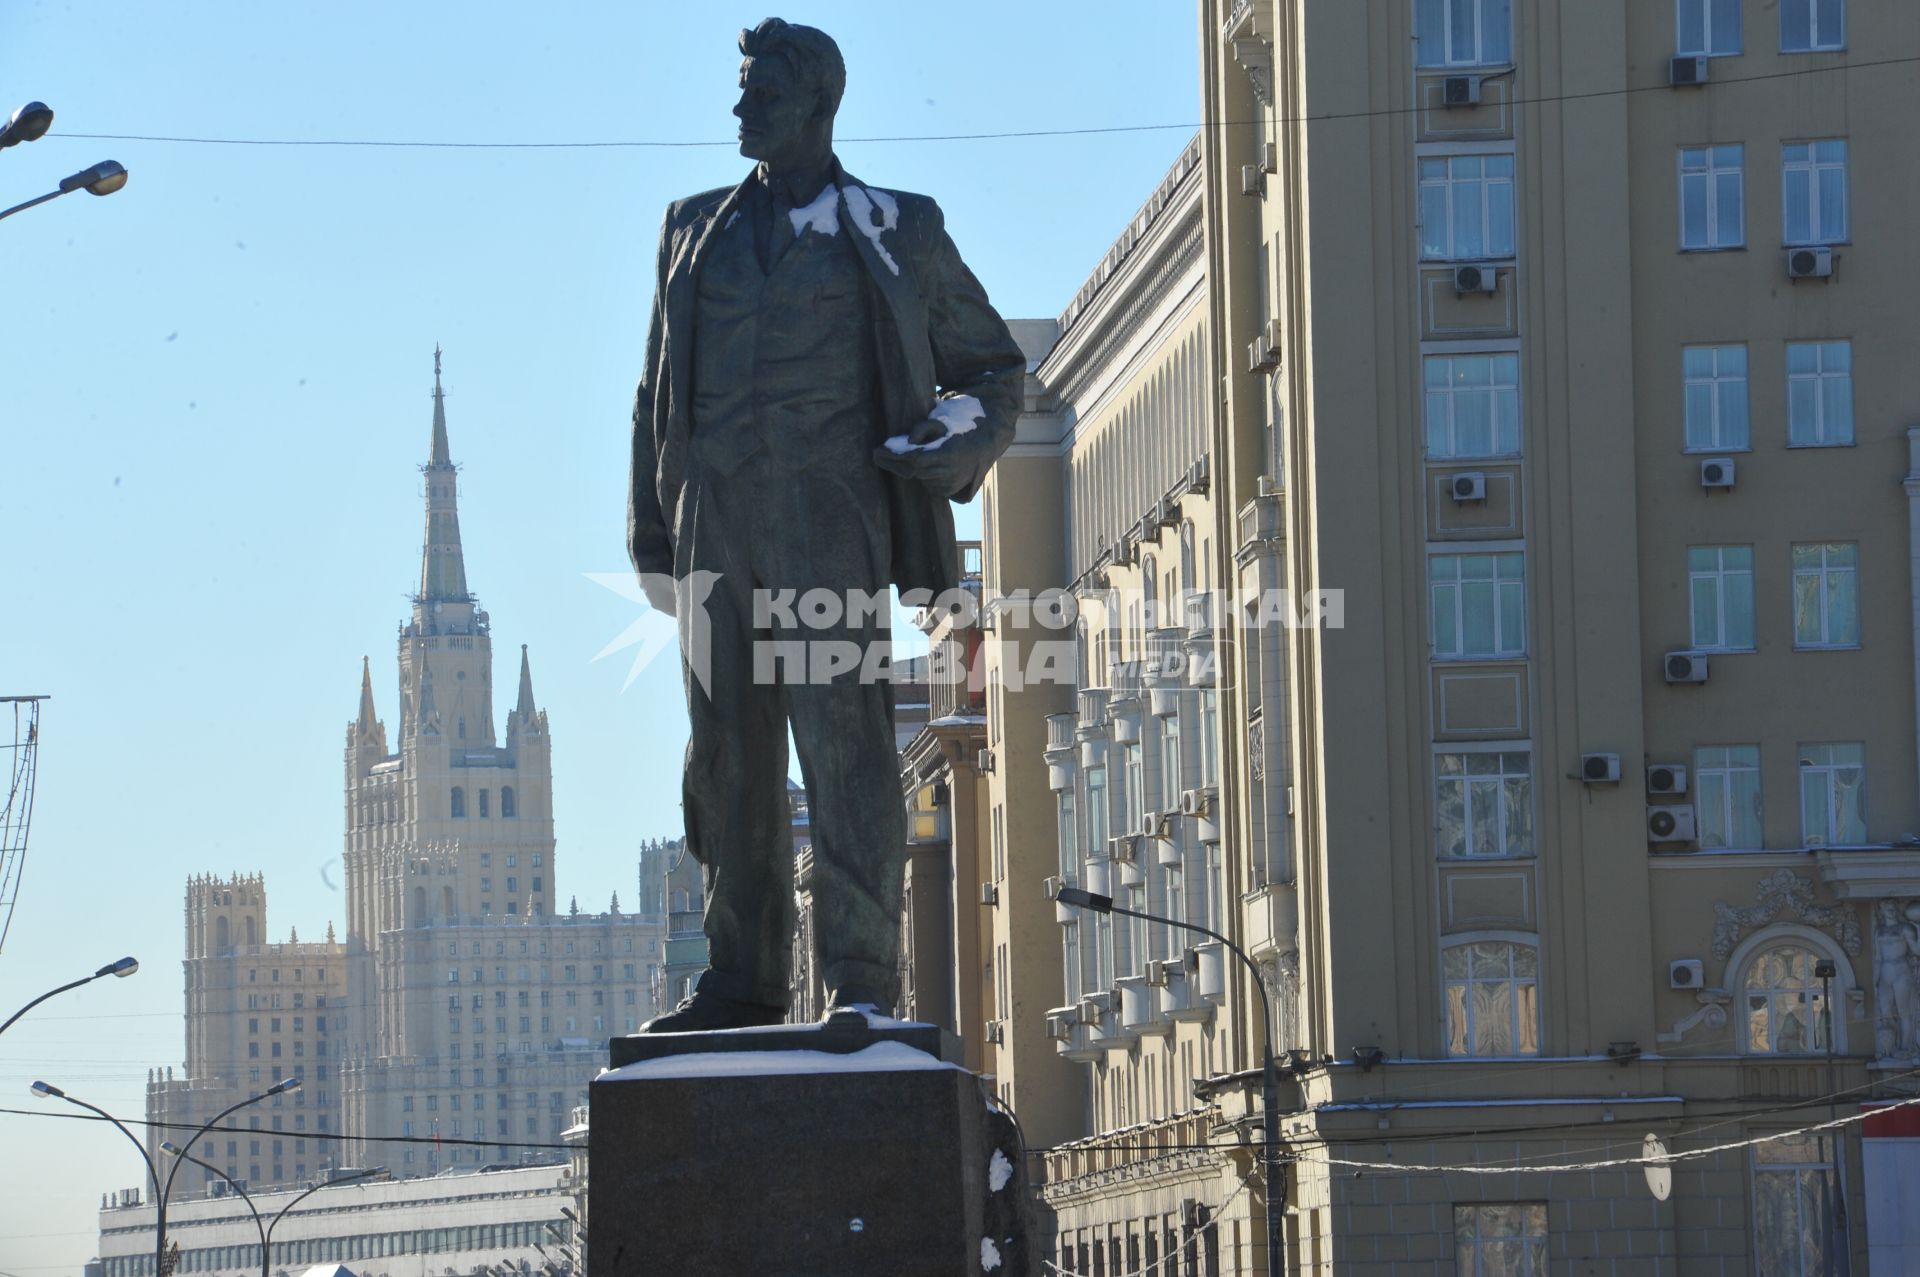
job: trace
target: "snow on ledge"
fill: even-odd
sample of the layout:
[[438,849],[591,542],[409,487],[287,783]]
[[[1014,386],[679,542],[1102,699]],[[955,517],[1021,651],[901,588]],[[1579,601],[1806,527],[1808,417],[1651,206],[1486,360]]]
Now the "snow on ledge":
[[598,1081],[616,1081],[726,1077],[807,1075],[811,1074],[957,1070],[960,1066],[949,1064],[902,1042],[879,1042],[855,1052],[844,1054],[807,1050],[753,1051],[690,1053],[637,1062],[602,1074]]

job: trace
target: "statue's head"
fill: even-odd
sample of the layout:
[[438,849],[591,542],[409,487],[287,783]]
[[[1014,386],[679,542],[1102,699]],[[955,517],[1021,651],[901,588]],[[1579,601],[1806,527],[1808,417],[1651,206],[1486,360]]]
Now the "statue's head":
[[845,87],[845,65],[835,41],[818,29],[768,17],[752,30],[741,31],[738,44],[743,56],[740,71],[741,97],[733,112],[740,119],[739,138],[741,155],[778,165],[816,160],[832,152],[832,123]]

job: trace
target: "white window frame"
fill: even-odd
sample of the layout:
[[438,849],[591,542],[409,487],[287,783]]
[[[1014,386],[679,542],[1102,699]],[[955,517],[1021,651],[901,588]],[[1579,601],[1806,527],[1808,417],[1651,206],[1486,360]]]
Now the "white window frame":
[[[1744,196],[1744,147],[1739,142],[1682,147],[1678,149],[1677,203],[1679,244],[1683,252],[1726,251],[1745,247]],[[1697,190],[1704,205],[1705,241],[1697,243],[1688,242],[1688,212],[1692,190]],[[1722,240],[1719,235],[1723,197],[1722,178],[1732,176],[1735,226],[1731,239]]]
[[[1755,1146],[1750,1154],[1751,1236],[1755,1254],[1768,1254],[1771,1272],[1794,1273],[1799,1277],[1821,1277],[1835,1270],[1833,1250],[1837,1230],[1809,1219],[1803,1208],[1811,1193],[1806,1182],[1811,1178],[1827,1180],[1819,1195],[1836,1206],[1844,1200],[1845,1176],[1835,1157],[1838,1132],[1824,1132],[1789,1140],[1773,1140]],[[1785,1236],[1763,1236],[1760,1231],[1762,1218],[1761,1189],[1762,1176],[1792,1176],[1789,1194],[1796,1206]],[[1804,1146],[1810,1140],[1818,1156],[1813,1160],[1768,1160]],[[1783,1254],[1783,1243],[1799,1253]],[[1809,1253],[1808,1241],[1817,1246]]]
[[[1831,542],[1827,543],[1796,543],[1790,546],[1795,650],[1852,650],[1861,647],[1859,546],[1857,542]],[[1816,601],[1817,635],[1804,635],[1801,624],[1803,591],[1810,588]],[[1851,601],[1852,617],[1846,618],[1837,615],[1836,598],[1843,590]],[[1802,566],[1802,551],[1818,550],[1818,561]],[[1836,550],[1847,550],[1852,562],[1834,562]],[[1851,619],[1851,634],[1842,622]]]
[[[1675,0],[1675,53],[1679,56],[1727,57],[1743,53],[1741,0],[1730,0],[1732,9],[1731,22],[1714,22],[1715,0]],[[1687,11],[1690,5],[1699,12],[1700,40],[1689,41]],[[1715,47],[1724,43],[1725,28],[1730,26],[1730,47]]]
[[[1687,452],[1719,453],[1751,450],[1749,367],[1749,351],[1744,343],[1683,346],[1682,354],[1683,402],[1682,407],[1684,446]],[[1688,371],[1688,357],[1702,352],[1710,358],[1711,369],[1702,375]],[[1697,421],[1693,408],[1695,390],[1705,389],[1706,421]],[[1739,387],[1738,411],[1729,403],[1731,387]],[[1695,425],[1704,425],[1704,431],[1696,432]],[[1737,373],[1728,369],[1737,361]]]
[[[1827,42],[1820,42],[1819,17],[1820,0],[1780,0],[1780,53],[1790,54],[1840,51],[1846,49],[1847,0],[1833,0],[1838,20],[1838,31],[1832,34]],[[1796,34],[1805,36],[1806,43],[1793,43],[1792,38]],[[1802,29],[1796,33],[1789,30],[1797,18]],[[1796,9],[1804,9],[1804,13],[1792,13]]]
[[1056,792],[1056,815],[1059,870],[1063,884],[1076,886],[1079,882],[1081,854],[1079,846],[1078,813],[1078,794],[1071,785]]
[[[1456,1268],[1457,1277],[1489,1277],[1490,1273],[1504,1277],[1547,1277],[1549,1250],[1548,1210],[1545,1202],[1483,1202],[1453,1205]],[[1524,1232],[1504,1233],[1480,1218],[1485,1213],[1519,1210],[1526,1214]]]
[[[1448,460],[1508,457],[1521,455],[1522,435],[1518,351],[1440,351],[1422,355],[1423,420],[1427,458]],[[1460,440],[1463,429],[1473,429],[1481,423],[1461,424],[1461,401],[1476,395],[1484,397],[1488,409],[1484,428],[1490,447],[1484,451],[1462,447]],[[1484,379],[1468,384],[1459,380],[1463,360],[1471,366],[1474,361],[1484,365]],[[1502,447],[1503,405],[1510,402],[1513,425],[1511,447]],[[1443,370],[1442,385],[1434,386],[1435,369]]]
[[[1734,1000],[1734,1046],[1741,1055],[1792,1060],[1825,1055],[1827,1047],[1823,1032],[1834,1034],[1837,1053],[1844,1051],[1845,1031],[1844,1016],[1834,1017],[1822,1004],[1825,991],[1822,982],[1811,974],[1814,965],[1824,959],[1835,961],[1837,976],[1829,981],[1837,1002],[1844,1010],[1846,988],[1851,987],[1851,967],[1836,958],[1829,943],[1811,928],[1790,924],[1771,927],[1745,941],[1727,963]],[[1749,988],[1756,966],[1766,957],[1789,947],[1806,956],[1808,974],[1804,985],[1763,985],[1756,991],[1766,999],[1765,1045],[1753,1045],[1750,1018],[1755,991]],[[1805,1044],[1799,1050],[1782,1050],[1779,1044],[1782,1010],[1791,1009],[1788,998],[1803,998],[1807,1016]]]
[[[1697,746],[1694,752],[1692,786],[1694,792],[1699,843],[1703,849],[1760,850],[1764,847],[1764,789],[1761,782],[1760,746],[1752,744]],[[1745,791],[1751,794],[1753,837],[1749,839],[1737,837]],[[1713,791],[1711,820],[1709,816],[1709,789]]]
[[[1857,846],[1865,844],[1868,836],[1869,800],[1863,742],[1822,742],[1801,744],[1797,747],[1802,843],[1808,847]],[[1844,777],[1850,774],[1853,793],[1851,805],[1858,818],[1858,829],[1841,827],[1840,814],[1846,802]],[[1807,801],[1810,783],[1818,786],[1825,815],[1818,828],[1814,828],[1814,814]],[[1844,759],[1835,756],[1836,749],[1852,751],[1851,756]]]
[[[1851,446],[1855,441],[1855,421],[1851,340],[1837,340],[1787,343],[1785,349],[1788,432],[1788,448]],[[1844,387],[1845,421],[1830,421],[1827,407],[1830,381]],[[1795,388],[1809,385],[1812,389],[1811,422],[1795,406]],[[1812,372],[1793,372],[1795,351],[1811,350],[1815,358]]]
[[[1525,556],[1522,550],[1497,543],[1470,553],[1459,553],[1459,547],[1449,547],[1448,552],[1429,552],[1429,638],[1435,662],[1521,659],[1527,654],[1527,613]],[[1493,644],[1489,651],[1466,651],[1466,615],[1463,592],[1468,585],[1491,587]],[[1518,634],[1506,634],[1501,603],[1505,591],[1517,591],[1519,599]],[[1453,632],[1444,647],[1439,631],[1439,602],[1444,591],[1452,591]],[[1467,560],[1491,559],[1493,576],[1468,578],[1463,575]],[[1518,560],[1521,568],[1517,578],[1502,577],[1499,573],[1502,561]],[[1453,564],[1452,579],[1442,579],[1440,569],[1443,563]]]
[[[1755,638],[1753,549],[1751,545],[1688,546],[1687,553],[1689,623],[1692,649],[1697,651],[1735,653],[1756,651]],[[1744,643],[1729,641],[1731,611],[1728,600],[1730,588],[1741,577],[1745,577],[1746,610]],[[1718,641],[1706,641],[1699,628],[1699,595],[1703,588],[1711,589]],[[1729,564],[1729,554],[1744,555],[1745,567]],[[1711,565],[1696,565],[1697,556],[1713,555]]]
[[[1850,231],[1850,149],[1847,138],[1820,138],[1782,143],[1782,217],[1783,243],[1787,246],[1834,245],[1848,242]],[[1821,219],[1820,189],[1822,176],[1838,172],[1840,184],[1839,226],[1826,226]],[[1792,225],[1795,200],[1789,189],[1796,174],[1804,174],[1806,182],[1806,234],[1795,236]],[[1819,148],[1836,145],[1840,148],[1839,158],[1819,158]]]
[[[1440,975],[1443,993],[1441,1009],[1443,1047],[1448,1058],[1519,1059],[1539,1057],[1542,1034],[1540,995],[1543,979],[1540,968],[1539,936],[1529,933],[1500,931],[1473,933],[1447,937],[1441,948]],[[1476,1055],[1472,1049],[1475,1033],[1475,1001],[1470,992],[1475,984],[1503,984],[1512,988],[1509,1011],[1513,1051],[1505,1055]],[[1507,964],[1509,974],[1501,978],[1480,978],[1473,966],[1472,947],[1485,944],[1505,944],[1514,949],[1525,949],[1534,953],[1534,972],[1531,977],[1511,974],[1516,963],[1510,953]],[[1457,984],[1468,991],[1461,1001],[1465,1050],[1455,1052],[1451,1018],[1453,989]],[[1446,955],[1455,947],[1468,950],[1468,976],[1458,980],[1446,974]],[[1532,1050],[1524,1050],[1522,987],[1532,985]]]
[[[1512,151],[1487,151],[1476,149],[1417,155],[1416,160],[1417,202],[1421,218],[1421,260],[1430,262],[1491,261],[1513,260],[1517,251],[1515,157]],[[1443,243],[1436,252],[1427,252],[1427,240],[1433,233],[1427,209],[1429,191],[1442,192]],[[1461,248],[1459,229],[1466,214],[1478,218],[1483,251],[1469,252]],[[1506,203],[1506,231],[1513,241],[1499,247],[1494,244],[1494,200],[1502,192]],[[1504,160],[1505,173],[1488,174],[1487,165]],[[1439,176],[1429,176],[1430,165],[1441,165]],[[1471,164],[1480,166],[1472,175],[1461,172]]]
[[[1536,853],[1537,824],[1535,818],[1534,777],[1530,741],[1501,744],[1493,743],[1436,747],[1433,753],[1434,848],[1437,857],[1446,861],[1476,861],[1532,858]],[[1442,786],[1459,785],[1462,820],[1461,851],[1452,851],[1440,846],[1441,828],[1439,813],[1444,802]],[[1495,785],[1495,796],[1482,798],[1495,804],[1493,818],[1495,847],[1488,850],[1476,849],[1476,784],[1483,789],[1490,780]],[[1509,783],[1518,785],[1525,804],[1526,830],[1516,833],[1507,827],[1511,798]],[[1475,773],[1465,761],[1469,756],[1490,756],[1496,759],[1496,771]],[[1463,769],[1457,775],[1440,772],[1443,758],[1461,757]],[[1512,757],[1523,760],[1524,770],[1508,770]]]
[[[1415,0],[1416,61],[1421,68],[1444,68],[1511,65],[1514,36],[1511,0]],[[1472,48],[1464,51],[1453,48],[1453,10],[1458,6],[1471,6],[1473,21]],[[1494,10],[1493,21],[1505,16],[1504,57],[1488,57],[1489,9]],[[1440,26],[1433,39],[1422,38],[1423,15],[1437,14]],[[1439,58],[1433,57],[1430,45],[1438,45]]]

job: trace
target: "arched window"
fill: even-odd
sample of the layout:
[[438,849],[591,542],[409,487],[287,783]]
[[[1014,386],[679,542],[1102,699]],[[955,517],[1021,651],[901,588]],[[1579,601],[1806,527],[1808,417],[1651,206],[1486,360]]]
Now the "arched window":
[[1814,967],[1820,956],[1809,948],[1792,942],[1769,945],[1753,955],[1742,973],[1739,1040],[1741,1049],[1750,1053],[1781,1054],[1814,1054],[1826,1052],[1832,1026],[1822,981],[1814,975]]
[[484,788],[477,791],[478,803],[478,816],[486,819],[490,814],[490,792]]
[[466,739],[466,725],[463,717],[458,719],[457,724],[457,735],[459,739]]
[[1143,612],[1142,625],[1147,632],[1160,627],[1166,623],[1159,613],[1158,596],[1157,562],[1154,555],[1143,556],[1141,563]]
[[465,797],[463,788],[457,786],[452,788],[450,796],[450,815],[455,818],[464,817],[466,813],[465,808]]
[[424,887],[416,885],[413,891],[413,912],[412,925],[419,926],[425,925],[427,916],[427,900]]
[[247,947],[252,948],[258,944],[256,921],[250,914],[244,921],[245,943]]
[[515,817],[517,813],[513,788],[509,786],[502,786],[500,800],[500,813],[503,818]]
[[1447,1052],[1453,1056],[1496,1057],[1539,1054],[1538,953],[1533,943],[1488,939],[1450,945],[1442,951],[1445,992]]
[[230,924],[228,918],[224,916],[218,916],[215,921],[215,937],[214,952],[218,955],[223,955],[230,949]]

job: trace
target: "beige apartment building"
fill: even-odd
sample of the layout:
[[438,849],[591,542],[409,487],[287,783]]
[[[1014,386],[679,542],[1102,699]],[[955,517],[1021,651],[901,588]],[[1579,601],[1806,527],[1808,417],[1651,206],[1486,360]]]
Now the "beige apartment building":
[[[622,912],[616,894],[604,914],[560,906],[549,722],[535,700],[525,647],[503,738],[495,726],[491,620],[467,585],[456,486],[437,360],[430,456],[422,471],[426,513],[419,592],[398,636],[399,731],[392,744],[378,711],[370,667],[363,667],[358,708],[345,740],[345,936],[320,942],[266,943],[266,885],[261,875],[192,879],[187,891],[187,1060],[181,1077],[167,1070],[149,1082],[148,1106],[152,1144],[213,1119],[221,1110],[289,1076],[303,1085],[229,1117],[197,1147],[201,1156],[250,1187],[306,1182],[332,1167],[386,1165],[398,1177],[564,1158],[563,1133],[605,1059],[606,1040],[649,1019],[668,988],[665,911]],[[212,1190],[219,1177],[194,1166],[181,1175],[175,1196]]]
[[[1920,589],[1920,369],[1908,358],[1920,264],[1904,242],[1920,185],[1912,118],[1920,34],[1907,7],[1879,0],[1669,0],[1645,5],[1457,0],[1335,4],[1202,0],[1204,117],[1188,214],[1177,169],[1090,279],[1039,374],[1061,403],[1058,436],[1024,435],[988,486],[987,589],[1023,578],[1073,586],[1088,628],[1074,705],[1050,712],[1043,760],[1015,742],[999,775],[1011,845],[1060,847],[1059,877],[1155,912],[1218,920],[1260,964],[1285,1079],[1284,1264],[1303,1273],[1913,1272],[1920,1127],[1899,1103],[1920,1087],[1920,815],[1915,678]],[[1264,1273],[1256,997],[1233,963],[1148,926],[1062,908],[1054,944],[1012,960],[1062,991],[1041,1028],[1084,1070],[1090,1101],[1080,1139],[1044,1141],[1066,1272]],[[989,689],[989,735],[1035,729],[1036,707]],[[1641,1163],[1648,1134],[1685,1158],[1657,1197]],[[1200,639],[1218,654],[1211,711],[1197,704]],[[1154,615],[1189,580],[1227,598]],[[1202,241],[1191,268],[1170,247],[1185,216]],[[1190,319],[1159,309],[1192,275]],[[1049,781],[1052,802],[1015,791],[1013,774]],[[1178,692],[1164,670],[1176,645],[1188,654]],[[1053,505],[1005,497],[1025,481]],[[1199,350],[1185,377],[1183,321]]]

